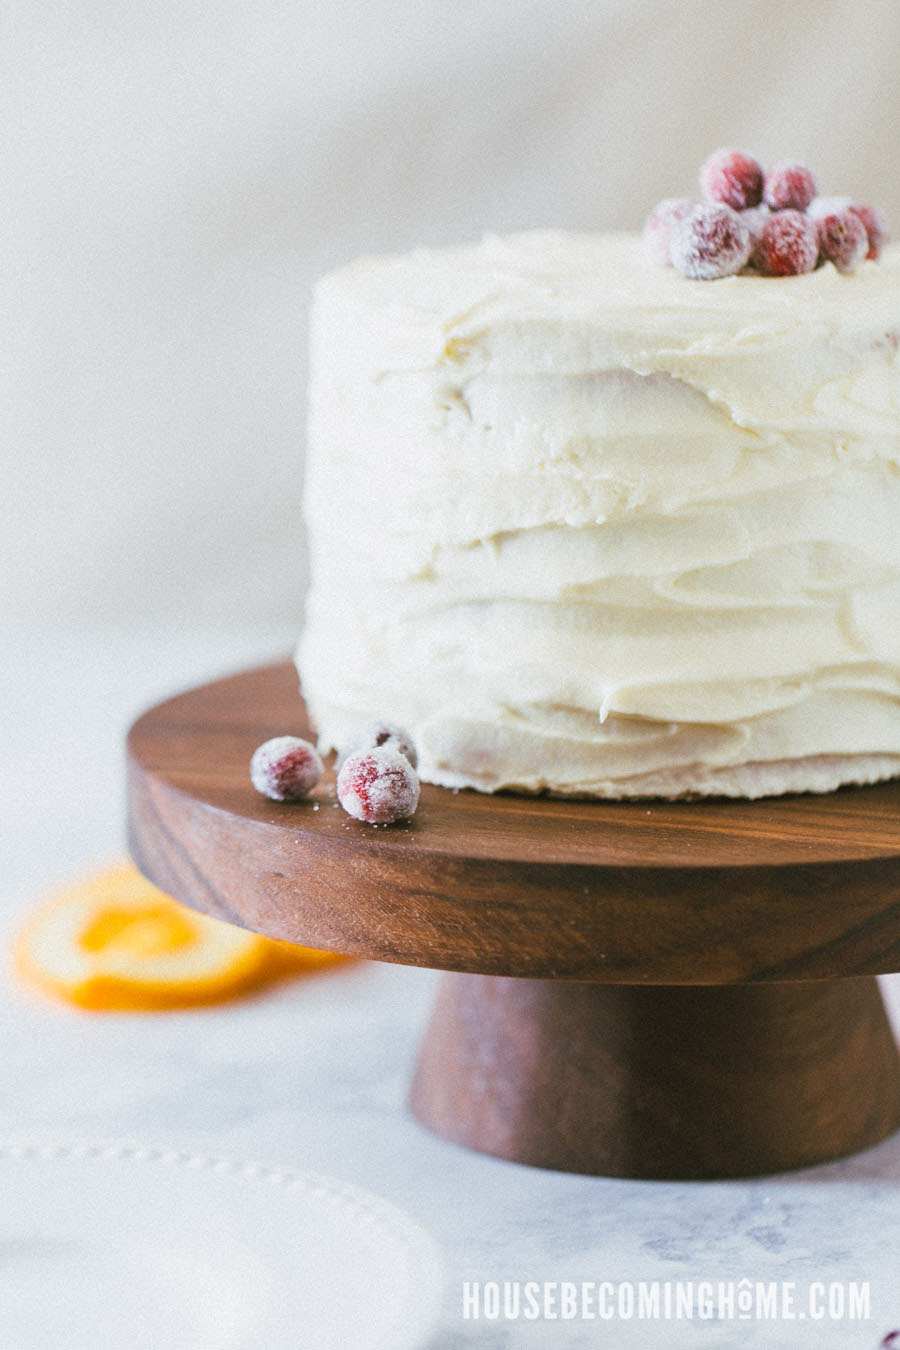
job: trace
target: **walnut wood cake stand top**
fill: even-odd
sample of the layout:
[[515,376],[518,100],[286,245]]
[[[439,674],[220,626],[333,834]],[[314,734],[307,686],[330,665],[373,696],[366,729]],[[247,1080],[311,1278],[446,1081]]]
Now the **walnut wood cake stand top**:
[[757,801],[598,802],[456,792],[424,785],[417,815],[407,823],[378,829],[355,822],[336,805],[333,768],[305,804],[277,804],[259,796],[249,783],[248,764],[255,746],[272,735],[309,733],[293,667],[286,662],[239,674],[182,694],[152,709],[137,721],[129,736],[130,840],[138,865],[163,888],[201,910],[279,938],[380,960],[477,973],[629,984],[715,984],[873,974],[900,969],[900,782]]

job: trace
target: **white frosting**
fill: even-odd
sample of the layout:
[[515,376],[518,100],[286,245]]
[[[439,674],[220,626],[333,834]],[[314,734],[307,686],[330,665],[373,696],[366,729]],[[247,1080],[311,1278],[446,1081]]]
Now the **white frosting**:
[[795,278],[734,277],[703,283],[643,264],[638,237],[539,232],[397,258],[365,259],[322,280],[315,299],[306,503],[313,583],[297,662],[323,746],[337,745],[357,721],[378,714],[409,726],[418,744],[421,777],[446,785],[614,795],[819,790],[900,772],[900,248],[843,276],[830,265]]

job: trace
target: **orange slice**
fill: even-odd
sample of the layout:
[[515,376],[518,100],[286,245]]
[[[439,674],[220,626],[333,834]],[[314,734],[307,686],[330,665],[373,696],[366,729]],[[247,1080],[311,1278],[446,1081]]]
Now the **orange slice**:
[[284,941],[273,939],[266,939],[267,951],[267,967],[275,977],[317,969],[335,962],[347,961],[351,959],[344,955],[327,951],[311,948]]
[[15,965],[21,977],[81,1007],[96,1010],[149,1010],[187,1006],[221,1000],[289,972],[316,966],[341,958],[272,940],[186,908],[146,880],[130,862],[100,871],[57,893],[41,906],[21,933],[15,948]]

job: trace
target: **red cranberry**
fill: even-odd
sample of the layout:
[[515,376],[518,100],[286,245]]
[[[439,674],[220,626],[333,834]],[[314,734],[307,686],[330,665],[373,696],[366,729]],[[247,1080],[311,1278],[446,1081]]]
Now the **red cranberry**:
[[750,156],[736,149],[719,149],[707,158],[700,170],[700,185],[704,196],[711,202],[722,203],[735,209],[740,210],[757,205],[762,198],[763,174],[762,169],[758,162]]
[[672,263],[682,275],[695,279],[715,279],[738,273],[747,261],[751,250],[750,233],[737,212],[728,206],[705,203],[695,207],[686,217],[676,223],[672,233],[670,255]]
[[792,209],[804,211],[816,196],[816,183],[811,171],[801,163],[793,162],[782,162],[770,169],[765,175],[763,189],[763,200],[772,210]]
[[396,750],[407,759],[413,768],[417,767],[417,752],[411,733],[399,724],[376,718],[358,725],[340,748],[339,763],[358,751],[377,748],[387,745]]
[[888,237],[888,231],[885,218],[879,210],[870,205],[853,201],[850,208],[862,221],[867,233],[868,243],[867,260],[877,260]]
[[768,207],[762,204],[740,212],[740,218],[746,226],[749,232],[751,241],[751,248],[755,246],[765,224],[771,214]]
[[807,208],[807,214],[816,219],[844,210],[852,206],[852,199],[847,196],[825,195],[827,196],[817,196],[812,200]]
[[781,276],[801,274],[811,271],[816,267],[819,251],[819,240],[815,221],[796,210],[787,209],[773,214],[765,224],[754,248],[753,261],[758,270],[767,276]]
[[347,813],[359,820],[372,824],[386,824],[409,817],[415,812],[419,796],[419,781],[415,770],[406,758],[393,748],[387,745],[353,754],[344,761],[337,778],[338,800]]
[[840,272],[849,272],[868,255],[869,238],[864,224],[857,213],[849,208],[843,211],[827,215],[816,220],[821,256],[826,260],[831,261]]
[[270,739],[256,749],[250,762],[250,774],[253,785],[260,793],[275,801],[292,801],[307,795],[322,777],[323,763],[315,747],[305,740],[290,735]]
[[695,204],[689,197],[662,199],[651,212],[645,223],[642,237],[645,262],[655,266],[666,266],[670,264],[669,251],[672,229],[677,222],[690,212]]

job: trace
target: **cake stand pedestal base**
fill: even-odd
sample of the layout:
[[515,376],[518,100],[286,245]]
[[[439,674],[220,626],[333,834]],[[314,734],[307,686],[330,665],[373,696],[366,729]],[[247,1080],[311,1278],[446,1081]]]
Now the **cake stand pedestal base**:
[[413,1083],[410,1105],[418,1118],[441,1136],[479,1151],[523,1163],[573,1172],[652,1179],[725,1178],[777,1172],[823,1162],[872,1145],[900,1126],[900,1062],[875,978],[720,986],[621,986],[455,974],[444,978]]

